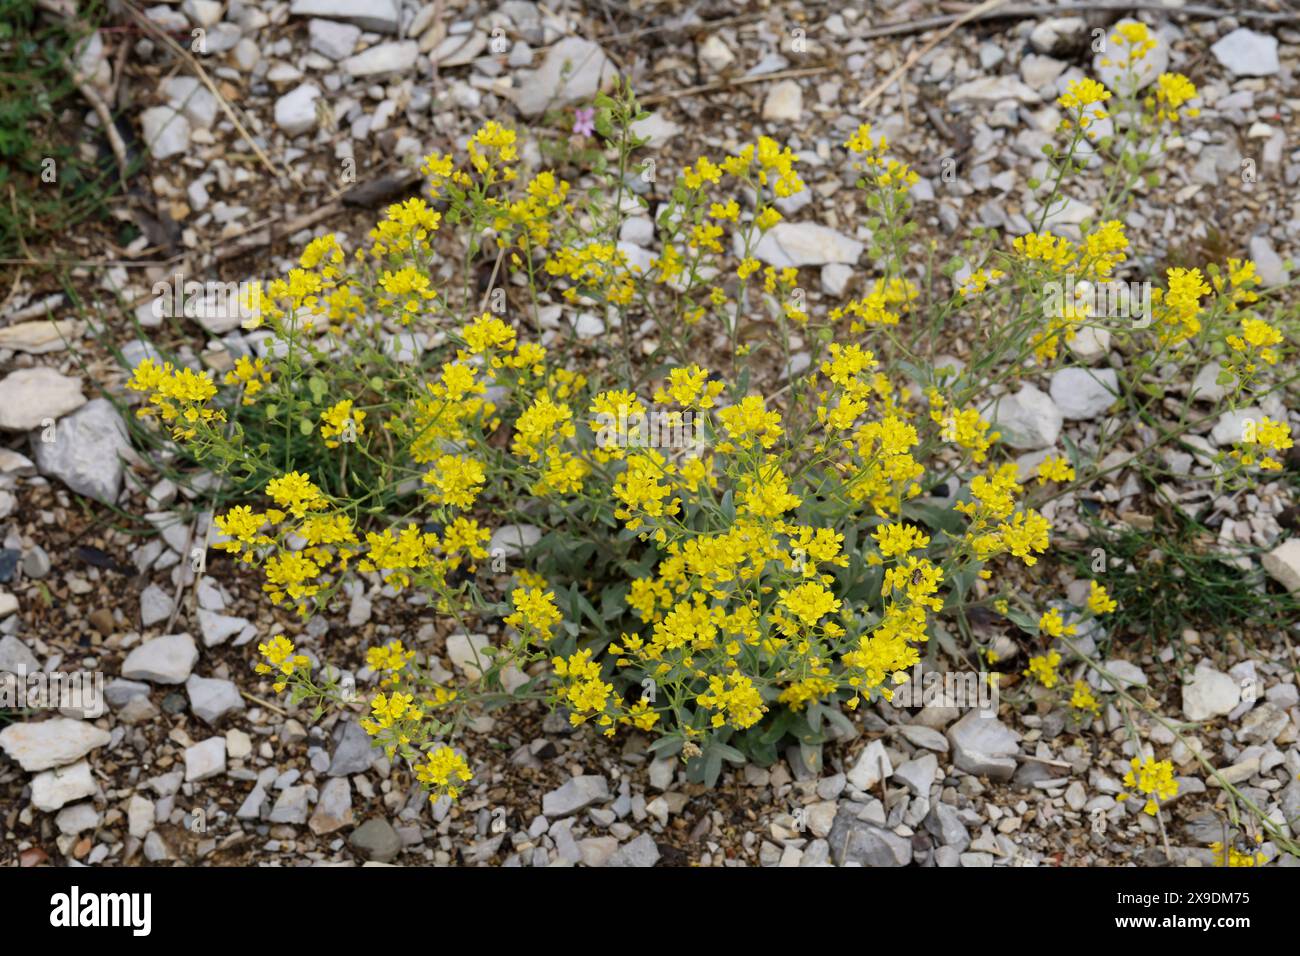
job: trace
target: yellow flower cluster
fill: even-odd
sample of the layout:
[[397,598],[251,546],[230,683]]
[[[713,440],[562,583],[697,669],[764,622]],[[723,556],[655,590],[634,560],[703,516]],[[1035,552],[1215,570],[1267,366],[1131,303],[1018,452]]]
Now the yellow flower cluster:
[[217,389],[210,373],[198,372],[186,367],[176,368],[169,361],[160,365],[146,357],[134,370],[126,386],[134,391],[146,393],[147,405],[136,411],[141,418],[156,414],[164,423],[170,425],[173,438],[180,440],[193,440],[200,427],[210,427],[225,420],[225,410],[209,408],[208,403],[216,395]]
[[[1157,761],[1151,757],[1140,758],[1135,757],[1130,760],[1130,769],[1123,778],[1125,786],[1132,788],[1139,794],[1147,797],[1143,811],[1153,816],[1158,813],[1159,801],[1171,799],[1178,794],[1179,786],[1173,775],[1173,765],[1169,760]],[[1130,795],[1122,792],[1116,799],[1125,799]]]
[[292,642],[282,635],[278,635],[257,646],[263,660],[254,666],[257,673],[265,675],[274,675],[273,688],[278,693],[285,689],[289,678],[293,677],[296,673],[311,670],[311,661],[306,655],[298,654]]

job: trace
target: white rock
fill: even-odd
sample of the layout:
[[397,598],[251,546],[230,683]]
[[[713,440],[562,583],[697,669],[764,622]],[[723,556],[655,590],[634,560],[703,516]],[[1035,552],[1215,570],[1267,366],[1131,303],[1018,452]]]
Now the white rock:
[[1213,404],[1221,400],[1226,394],[1225,387],[1218,384],[1218,376],[1223,371],[1223,367],[1219,362],[1211,361],[1201,368],[1194,379],[1192,386],[1192,396],[1194,400],[1207,402]]
[[318,121],[315,102],[322,95],[319,87],[312,83],[306,83],[279,98],[274,105],[274,116],[276,125],[290,136],[296,136],[307,132],[315,127]]
[[1273,75],[1279,73],[1278,38],[1242,27],[1235,30],[1222,38],[1211,47],[1211,51],[1220,64],[1236,76],[1262,76]]
[[1229,675],[1216,670],[1203,662],[1197,668],[1192,677],[1184,682],[1182,690],[1182,704],[1184,716],[1190,721],[1201,721],[1228,714],[1240,703],[1240,688],[1238,682]]
[[564,106],[571,103],[591,101],[598,90],[606,88],[614,79],[617,71],[602,49],[595,43],[576,37],[567,37],[550,47],[541,67],[520,77],[518,86],[513,92],[517,108],[527,118],[536,117],[548,109]]
[[128,832],[132,836],[142,840],[155,826],[155,806],[154,802],[141,794],[133,794],[128,804],[127,814],[128,822]]
[[[1100,661],[1100,667],[1119,682],[1121,690],[1135,686],[1148,687],[1148,678],[1140,668],[1127,660],[1119,659]],[[1108,692],[1114,690],[1111,680],[1101,674],[1098,670],[1090,668],[1087,673],[1087,681],[1095,689]]]
[[237,728],[231,728],[226,731],[227,756],[231,759],[244,759],[252,753],[252,745],[250,736]]
[[727,45],[715,31],[710,31],[704,44],[700,46],[698,54],[701,62],[710,70],[715,73],[721,72],[735,60],[735,55]]
[[60,717],[56,717],[45,721],[16,723],[10,724],[0,731],[0,748],[26,771],[35,772],[74,763],[93,750],[109,743],[110,734],[88,722]]
[[397,0],[292,0],[289,14],[297,16],[321,17],[353,23],[365,30],[381,33],[397,34],[400,24],[400,10]]
[[1030,219],[1037,223],[1041,216],[1045,227],[1064,225],[1076,226],[1087,220],[1095,218],[1097,213],[1096,207],[1090,204],[1066,195],[1058,195],[1052,199],[1046,208],[1046,216],[1043,217],[1044,208],[1032,200],[1028,205],[1026,213]]
[[182,114],[169,107],[160,106],[147,109],[140,116],[144,139],[154,160],[162,160],[183,153],[189,148],[190,128],[189,120]]
[[31,779],[31,795],[32,805],[45,812],[54,812],[73,801],[94,796],[98,789],[88,763],[84,760],[71,766],[48,770],[37,774]]
[[1257,426],[1265,415],[1261,408],[1250,407],[1241,409],[1225,411],[1212,430],[1210,436],[1211,441],[1218,447],[1227,447],[1245,440],[1251,423]]
[[42,366],[14,371],[0,381],[0,429],[11,431],[28,431],[42,426],[46,420],[54,420],[81,407],[87,402],[81,391],[81,379],[62,375],[52,369]]
[[124,468],[121,456],[130,454],[131,448],[126,426],[116,408],[107,399],[97,398],[58,422],[52,443],[40,440],[34,442],[36,464],[43,475],[57,479],[74,492],[107,504],[114,504],[121,489]]
[[350,779],[345,776],[328,780],[321,789],[318,803],[309,821],[309,826],[313,833],[320,835],[330,833],[352,824],[354,820]]
[[268,819],[270,823],[302,824],[307,822],[309,808],[308,789],[305,785],[287,787],[277,799],[272,809]]
[[908,761],[899,766],[894,773],[894,778],[903,781],[913,793],[921,797],[928,797],[931,786],[938,771],[938,757],[933,753],[926,753],[916,758]]
[[192,782],[210,778],[226,772],[226,743],[224,737],[213,737],[185,749],[185,782]]
[[100,820],[100,815],[91,802],[85,802],[63,808],[57,815],[55,822],[61,834],[74,836],[86,830],[92,830],[98,827]]
[[1249,242],[1249,258],[1255,262],[1263,286],[1271,287],[1285,284],[1289,278],[1282,259],[1276,252],[1267,236],[1253,236]]
[[245,618],[226,615],[201,608],[196,612],[205,647],[212,647],[223,643],[249,626],[251,622]]
[[66,350],[68,341],[80,338],[84,329],[82,323],[72,320],[53,321],[40,319],[16,324],[0,329],[0,349],[9,349],[30,354],[40,354]]
[[1088,35],[1087,22],[1082,17],[1070,16],[1066,17],[1046,19],[1038,23],[1030,33],[1029,40],[1031,47],[1040,54],[1059,55],[1066,53],[1083,44]]
[[549,819],[554,820],[574,813],[594,803],[603,803],[611,798],[606,778],[601,775],[582,775],[570,779],[567,783],[543,796],[543,814]]
[[489,555],[510,558],[521,556],[540,541],[543,531],[535,525],[500,525],[492,534],[488,547]]
[[141,608],[141,622],[143,627],[149,627],[169,618],[174,608],[172,595],[157,585],[151,583],[141,594],[140,604]]
[[231,681],[227,680],[200,677],[192,674],[184,684],[190,701],[190,709],[197,716],[210,725],[214,725],[225,715],[243,710],[245,706],[237,686]]
[[257,42],[248,37],[242,37],[231,52],[231,58],[237,68],[246,73],[251,73],[261,60],[261,52]]
[[1111,341],[1111,333],[1107,329],[1094,326],[1083,326],[1078,329],[1073,339],[1067,342],[1067,347],[1071,354],[1085,364],[1092,365],[1104,358],[1109,352]]
[[1005,75],[981,77],[962,83],[948,94],[948,105],[967,103],[991,105],[1008,100],[1013,100],[1026,104],[1037,104],[1041,99],[1036,91],[1015,77]]
[[877,739],[870,742],[866,748],[861,752],[854,765],[846,775],[848,782],[859,791],[866,792],[872,791],[882,780],[887,779],[893,774],[893,768],[882,741]]
[[1053,446],[1059,436],[1063,422],[1062,413],[1050,397],[1031,384],[1025,384],[1017,394],[1000,397],[983,410],[984,415],[1001,435],[1004,442],[1012,448],[1024,450],[1034,450]]
[[802,89],[794,80],[785,80],[774,85],[766,96],[762,110],[762,118],[767,121],[778,122],[790,122],[800,119],[803,113]]
[[597,316],[587,311],[570,317],[570,322],[578,339],[585,340],[591,340],[601,337],[605,332],[605,323]]
[[362,29],[352,24],[322,19],[312,19],[309,23],[309,45],[311,49],[335,61],[341,60],[351,56],[361,35]]
[[1300,592],[1300,538],[1291,538],[1262,556],[1261,562],[1264,569],[1271,577],[1293,593]]
[[984,714],[977,710],[970,710],[946,732],[952,748],[953,763],[957,768],[977,776],[987,776],[992,779],[1007,780],[1013,776],[1017,763],[1011,755],[1017,752],[1020,735],[1003,724],[995,717]]
[[479,29],[466,34],[453,34],[446,37],[431,54],[431,58],[442,68],[450,68],[468,64],[487,47],[488,39],[486,34]]
[[180,684],[185,682],[200,654],[193,639],[187,632],[155,638],[132,650],[122,665],[122,676],[128,679],[143,680],[161,684]]
[[780,222],[765,234],[754,247],[754,256],[777,268],[795,267],[833,263],[855,264],[860,257],[864,248],[862,243],[835,230],[812,222]]
[[655,112],[644,119],[631,123],[630,130],[635,136],[646,139],[645,147],[653,149],[663,148],[681,129],[680,125],[666,118],[661,113]]
[[194,128],[203,129],[210,129],[215,122],[219,106],[217,99],[197,78],[190,76],[177,76],[165,80],[161,86],[171,108],[182,113]]
[[210,28],[221,20],[223,5],[219,0],[184,0],[181,6],[182,11],[186,14],[195,25],[206,28]]
[[20,675],[33,674],[41,671],[40,662],[22,640],[10,633],[0,638],[0,672],[10,673]]
[[829,295],[837,297],[842,297],[853,274],[853,267],[842,263],[830,263],[822,267],[821,274],[821,280],[824,291]]
[[1049,388],[1051,398],[1059,409],[1065,420],[1090,420],[1102,414],[1118,400],[1119,387],[1116,370],[1110,368],[1090,369],[1075,367],[1067,367],[1059,370],[1052,376]]
[[1034,89],[1040,89],[1055,82],[1068,65],[1064,62],[1053,57],[1029,54],[1023,57],[1020,67],[1022,77],[1027,85]]
[[15,477],[31,477],[37,474],[34,463],[23,455],[10,449],[0,446],[0,474],[9,475]]
[[446,650],[449,658],[455,667],[463,672],[471,680],[477,680],[481,675],[481,667],[490,667],[491,659],[484,649],[491,643],[486,634],[452,633],[446,639]]
[[620,228],[619,239],[622,241],[631,243],[646,249],[654,243],[654,222],[646,216],[634,216],[625,220]]
[[380,44],[370,48],[343,61],[340,66],[351,76],[355,78],[384,76],[389,74],[406,72],[412,69],[418,56],[418,44],[414,41],[397,41]]

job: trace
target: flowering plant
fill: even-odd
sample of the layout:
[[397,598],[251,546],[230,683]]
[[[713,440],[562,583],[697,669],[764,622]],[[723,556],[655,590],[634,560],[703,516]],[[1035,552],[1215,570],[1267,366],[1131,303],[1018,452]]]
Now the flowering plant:
[[[1119,466],[1157,458],[1198,423],[1189,392],[1172,427],[1156,433],[1154,410],[1174,401],[1157,371],[1170,361],[1191,372],[1218,360],[1227,396],[1211,410],[1275,393],[1288,343],[1250,261],[1168,270],[1147,314],[1115,321],[1085,295],[1133,266],[1121,209],[1196,96],[1188,79],[1169,73],[1142,99],[1131,79],[1150,38],[1132,31],[1116,88],[1079,80],[1058,100],[1065,149],[1049,151],[1034,230],[1007,243],[980,235],[947,264],[913,268],[910,188],[918,177],[868,125],[846,136],[876,271],[859,296],[831,309],[810,301],[794,267],[764,266],[765,242],[783,222],[776,201],[805,189],[794,153],[765,136],[725,157],[697,157],[656,197],[657,254],[619,241],[629,214],[650,209],[657,173],[634,129],[643,115],[629,89],[597,98],[592,126],[606,155],[585,180],[525,167],[516,132],[490,121],[464,144],[464,161],[436,153],[424,161],[425,195],[395,204],[350,257],[332,233],[313,239],[290,274],[251,292],[258,356],[240,357],[223,377],[146,360],[129,383],[188,453],[264,494],[217,515],[215,548],[260,569],[269,601],[304,617],[330,606],[353,577],[428,608],[443,635],[463,648],[458,682],[420,642],[396,639],[367,649],[365,669],[377,681],[362,726],[435,795],[457,796],[473,772],[453,742],[476,708],[538,698],[610,736],[627,727],[654,734],[657,755],[681,754],[694,778],[712,783],[726,762],[772,761],[791,739],[813,760],[822,741],[855,733],[848,711],[891,696],[917,662],[944,652],[977,668],[997,657],[969,623],[977,608],[1009,620],[1039,650],[1024,675],[1051,690],[1078,628],[1116,608],[1099,579],[1083,605],[1042,608],[1021,573],[1049,550],[1054,502]],[[1010,390],[1079,360],[1079,336],[1105,332],[1128,363],[1117,368],[1116,415],[1093,443],[1015,459],[1005,449],[1027,446],[994,424]],[[351,706],[341,674],[277,634],[262,644],[260,670],[297,702]],[[1247,482],[1291,445],[1286,421],[1265,416],[1216,460],[1219,482]],[[1070,237],[1047,227],[1066,181],[1099,164],[1108,178],[1100,216]],[[978,326],[979,350],[968,364],[938,361],[943,333]],[[1085,681],[1067,681],[1072,706],[1086,720],[1101,708]],[[417,336],[428,348],[413,361],[402,350]],[[1066,280],[1075,293],[1043,308]]]

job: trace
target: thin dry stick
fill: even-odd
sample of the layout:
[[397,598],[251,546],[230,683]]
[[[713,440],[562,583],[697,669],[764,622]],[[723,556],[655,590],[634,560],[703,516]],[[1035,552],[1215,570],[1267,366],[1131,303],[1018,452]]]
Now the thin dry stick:
[[126,147],[115,125],[113,117],[107,103],[89,83],[84,81],[65,58],[64,67],[73,78],[81,95],[89,103],[100,120],[101,126],[117,161],[120,185],[126,190],[129,171],[129,163]]
[[895,82],[901,77],[917,62],[964,24],[1004,6],[1007,0],[985,0],[987,1],[961,15],[932,39],[912,52],[897,69],[891,73],[859,102],[857,108],[862,111],[877,99]]
[[643,105],[651,105],[689,95],[726,89],[756,83],[818,75],[830,71],[830,66],[813,67],[780,71],[752,76],[743,76],[676,90],[669,93],[651,95],[637,100]]
[[274,704],[241,690],[240,693],[242,697],[274,712],[282,716],[288,717],[288,712]]

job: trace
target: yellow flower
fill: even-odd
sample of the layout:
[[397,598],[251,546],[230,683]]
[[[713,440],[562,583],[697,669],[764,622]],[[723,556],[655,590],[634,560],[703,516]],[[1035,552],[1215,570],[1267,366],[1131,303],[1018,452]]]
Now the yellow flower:
[[382,646],[369,648],[366,655],[368,665],[372,670],[384,672],[396,672],[405,668],[415,657],[415,652],[406,650],[400,640],[393,640]]
[[1040,463],[1037,470],[1038,484],[1045,484],[1050,481],[1061,482],[1074,481],[1076,476],[1075,471],[1066,458],[1062,456],[1049,456]]
[[1070,706],[1081,714],[1087,713],[1095,717],[1100,714],[1100,704],[1095,697],[1086,681],[1077,678],[1073,684]]
[[471,508],[486,481],[486,473],[482,463],[471,457],[447,454],[440,457],[424,475],[422,480],[425,485],[430,487],[433,500],[439,503],[463,509]]
[[223,383],[229,385],[240,385],[244,389],[242,404],[251,405],[255,403],[257,394],[271,382],[271,373],[263,359],[259,358],[254,359],[247,356],[240,356],[236,361],[234,368],[224,376]]
[[[1231,867],[1253,867],[1257,865],[1261,865],[1267,861],[1267,856],[1263,852],[1247,853],[1239,851],[1234,847],[1228,847],[1226,866]],[[1219,867],[1225,866],[1224,849],[1222,841],[1215,841],[1209,845],[1214,857],[1214,866]]]
[[924,550],[929,546],[930,538],[912,525],[898,524],[886,524],[880,526],[873,532],[880,554],[886,558],[900,557],[914,550]]
[[839,610],[841,602],[820,584],[815,582],[807,582],[792,589],[782,590],[779,595],[781,605],[793,614],[806,626],[812,627],[825,615]]
[[1059,680],[1057,669],[1061,659],[1059,652],[1053,650],[1043,655],[1037,655],[1030,658],[1028,668],[1023,672],[1024,676],[1032,677],[1048,689],[1055,687]]
[[1077,631],[1076,625],[1065,625],[1064,620],[1059,610],[1053,608],[1044,613],[1040,618],[1038,624],[1040,631],[1054,638],[1065,636],[1073,636]]
[[266,492],[281,508],[285,508],[296,517],[301,518],[309,511],[324,507],[326,502],[319,488],[314,485],[306,475],[295,471],[271,480],[266,487]]
[[657,390],[654,397],[656,402],[664,403],[673,402],[685,408],[707,409],[713,407],[724,386],[722,382],[709,382],[709,372],[697,365],[670,369],[666,386]]
[[562,619],[552,592],[534,588],[518,588],[512,592],[512,602],[515,609],[514,613],[504,619],[506,624],[530,638],[539,635],[548,639]]
[[1070,114],[1072,119],[1063,122],[1067,127],[1071,121],[1078,123],[1080,127],[1086,129],[1093,121],[1105,118],[1108,114],[1100,105],[1111,98],[1111,94],[1101,83],[1089,78],[1069,81],[1066,93],[1058,98],[1057,105]]
[[1105,587],[1094,580],[1090,582],[1090,589],[1086,604],[1087,608],[1093,613],[1099,615],[1114,612],[1118,605],[1109,595]]
[[427,753],[423,762],[416,765],[415,770],[417,779],[431,788],[430,800],[434,801],[440,796],[445,795],[452,799],[458,799],[463,789],[463,785],[472,780],[473,776],[465,759],[449,747],[444,745]]
[[[1125,785],[1148,797],[1143,810],[1149,815],[1156,815],[1158,808],[1158,801],[1171,799],[1177,795],[1179,788],[1177,782],[1173,777],[1173,767],[1171,761],[1157,761],[1150,757],[1140,759],[1134,756],[1130,762],[1131,769],[1125,774],[1123,781]],[[1127,798],[1128,794],[1120,794],[1119,799]]]
[[[1157,79],[1154,97],[1148,97],[1146,101],[1147,108],[1154,111],[1157,120],[1165,120],[1175,124],[1180,118],[1180,109],[1189,101],[1197,97],[1198,93],[1196,87],[1185,75],[1174,73],[1162,73]],[[1198,109],[1189,107],[1182,114],[1192,119],[1200,114]]]
[[728,724],[737,729],[744,729],[758,722],[767,709],[761,696],[749,677],[733,671],[725,676],[711,675],[708,679],[708,690],[697,697],[698,704],[714,712],[711,721],[713,727],[720,727]]
[[363,423],[367,413],[360,410],[353,410],[353,403],[350,398],[338,402],[321,413],[321,422],[320,431],[327,447],[332,449],[339,447],[340,443],[336,438],[340,438],[345,442],[355,442],[365,431]]

